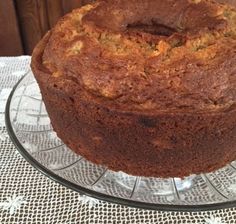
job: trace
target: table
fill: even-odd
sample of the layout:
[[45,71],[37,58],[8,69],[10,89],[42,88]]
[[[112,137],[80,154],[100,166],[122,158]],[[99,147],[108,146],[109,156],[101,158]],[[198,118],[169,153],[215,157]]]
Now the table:
[[236,208],[213,211],[191,212],[166,212],[146,210],[132,208],[100,201],[79,194],[62,186],[46,177],[26,162],[13,145],[7,133],[4,120],[5,106],[8,97],[13,87],[16,83],[30,68],[29,66],[31,58],[27,56],[19,57],[0,57],[0,154],[0,223],[3,224],[63,224],[87,224],[112,224],[110,223],[127,224],[135,223],[140,224],[157,224],[190,224],[194,223],[199,224],[236,224]]

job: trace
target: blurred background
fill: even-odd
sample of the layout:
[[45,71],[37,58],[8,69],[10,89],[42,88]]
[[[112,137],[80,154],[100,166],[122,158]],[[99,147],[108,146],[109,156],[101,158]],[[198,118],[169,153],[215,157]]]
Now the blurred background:
[[[52,28],[58,19],[65,14],[73,9],[92,2],[92,0],[0,0],[0,56],[7,56],[30,55],[33,49],[36,44],[42,37],[48,29]],[[216,0],[222,2],[227,2],[236,6],[236,0]]]
[[92,2],[92,0],[0,0],[0,56],[16,56],[25,54],[30,55],[35,45],[47,31],[48,29],[52,28],[58,19],[65,14],[69,12],[73,9]]

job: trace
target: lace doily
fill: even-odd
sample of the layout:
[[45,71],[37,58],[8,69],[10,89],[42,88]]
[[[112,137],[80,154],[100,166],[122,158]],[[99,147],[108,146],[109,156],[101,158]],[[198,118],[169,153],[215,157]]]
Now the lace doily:
[[26,56],[12,58],[0,58],[0,153],[0,224],[17,224],[21,223],[28,224],[53,224],[71,224],[84,223],[99,224],[122,223],[127,224],[136,223],[141,224],[145,223],[150,224],[154,223],[163,224],[190,224],[194,223],[199,224],[236,224],[236,208],[222,210],[201,212],[162,212],[132,208],[100,201],[78,194],[78,193],[66,188],[44,176],[25,161],[12,143],[6,131],[4,119],[5,105],[12,88],[16,83],[29,69],[30,57]]

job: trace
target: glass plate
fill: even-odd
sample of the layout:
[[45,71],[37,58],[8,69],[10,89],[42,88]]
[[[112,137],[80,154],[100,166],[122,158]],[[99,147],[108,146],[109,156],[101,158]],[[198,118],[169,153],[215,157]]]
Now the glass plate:
[[192,211],[207,210],[232,207],[236,206],[236,161],[215,172],[198,175],[193,175],[182,180],[177,178],[168,178],[170,179],[138,177],[129,175],[122,172],[116,172],[109,170],[105,167],[96,165],[86,160],[82,157],[72,152],[57,136],[53,130],[41,96],[40,91],[31,71],[27,75],[22,78],[14,88],[8,100],[6,111],[6,123],[9,134],[12,140],[20,152],[28,162],[38,169],[47,176],[71,189],[95,198],[115,203],[142,208],[150,209],[174,211]]

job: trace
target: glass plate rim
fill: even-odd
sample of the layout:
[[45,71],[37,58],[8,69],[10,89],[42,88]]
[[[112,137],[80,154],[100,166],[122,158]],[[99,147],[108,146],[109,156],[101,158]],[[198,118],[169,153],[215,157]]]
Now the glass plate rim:
[[10,119],[10,107],[11,103],[14,93],[18,86],[21,82],[31,71],[30,69],[25,75],[23,75],[15,85],[12,90],[8,98],[5,109],[5,122],[7,131],[12,141],[16,148],[23,157],[28,163],[39,171],[43,174],[48,178],[58,183],[67,188],[77,192],[84,195],[104,201],[121,205],[131,207],[142,209],[154,210],[158,211],[179,212],[197,212],[224,209],[232,208],[236,207],[236,199],[233,201],[217,203],[213,204],[191,205],[181,205],[155,204],[144,202],[140,202],[116,197],[97,192],[93,190],[88,189],[71,182],[57,175],[42,165],[30,155],[19,141],[16,136],[13,129]]

